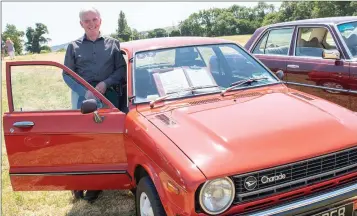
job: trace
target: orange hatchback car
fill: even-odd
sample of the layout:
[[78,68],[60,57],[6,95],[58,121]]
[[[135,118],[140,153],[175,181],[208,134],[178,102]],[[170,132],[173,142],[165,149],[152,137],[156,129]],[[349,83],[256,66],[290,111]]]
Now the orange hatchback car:
[[[327,215],[352,216],[357,198],[357,113],[333,103],[287,87],[281,80],[281,74],[275,74],[242,47],[227,40],[195,37],[143,39],[122,43],[121,48],[127,63],[127,82],[119,87],[118,94],[121,103],[117,108],[100,93],[71,70],[59,63],[48,61],[15,61],[6,63],[6,80],[9,110],[3,115],[3,123],[6,147],[10,168],[9,173],[14,191],[66,190],[116,190],[129,189],[136,194],[137,215],[145,216],[230,215]],[[61,77],[64,70],[86,92],[91,92],[95,98],[86,98],[79,109],[73,108],[71,97],[73,93]],[[36,91],[40,85],[42,90]]]

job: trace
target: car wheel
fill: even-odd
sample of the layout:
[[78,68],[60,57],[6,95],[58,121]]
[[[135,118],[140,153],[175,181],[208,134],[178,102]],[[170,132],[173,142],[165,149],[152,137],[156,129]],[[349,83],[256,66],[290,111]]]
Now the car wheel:
[[[325,82],[321,84],[323,85],[322,86],[326,87],[339,89],[343,89],[343,86],[341,84],[334,82]],[[341,93],[342,92],[330,90],[325,90],[330,93],[335,94]]]
[[82,190],[74,190],[72,191],[71,192],[72,196],[74,200],[78,200],[83,198],[84,196],[84,191]]
[[136,190],[136,203],[137,215],[140,216],[166,216],[166,214],[163,207],[155,187],[150,177],[147,176],[140,179],[138,186]]

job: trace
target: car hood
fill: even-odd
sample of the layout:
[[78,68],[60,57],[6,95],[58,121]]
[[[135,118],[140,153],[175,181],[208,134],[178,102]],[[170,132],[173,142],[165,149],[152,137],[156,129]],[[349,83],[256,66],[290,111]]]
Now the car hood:
[[268,168],[317,156],[353,146],[357,144],[357,115],[346,109],[318,98],[308,98],[302,94],[298,96],[290,93],[273,93],[251,96],[240,96],[234,99],[215,101],[216,99],[209,99],[209,101],[195,101],[185,106],[147,115],[148,119],[155,125],[185,153],[207,178],[213,178],[226,175],[238,174]]

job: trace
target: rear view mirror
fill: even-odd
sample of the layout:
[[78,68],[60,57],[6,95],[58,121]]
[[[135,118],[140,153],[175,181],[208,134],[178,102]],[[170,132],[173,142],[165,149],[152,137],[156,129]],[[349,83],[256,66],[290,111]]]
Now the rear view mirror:
[[276,74],[280,80],[283,80],[284,76],[284,72],[282,70],[278,70],[276,73]]
[[326,59],[331,59],[340,60],[340,52],[337,50],[325,50],[324,48],[322,55],[323,58]]
[[86,114],[91,113],[97,110],[97,101],[94,99],[87,99],[89,100],[84,100],[82,103],[81,108],[81,112],[82,114]]

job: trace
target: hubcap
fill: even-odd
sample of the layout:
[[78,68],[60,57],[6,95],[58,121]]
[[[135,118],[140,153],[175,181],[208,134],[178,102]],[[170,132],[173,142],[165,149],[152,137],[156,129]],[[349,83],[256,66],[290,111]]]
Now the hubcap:
[[151,203],[148,196],[147,196],[145,192],[142,192],[140,196],[140,215],[143,216],[154,216],[153,210],[151,204]]
[[[327,82],[322,85],[325,87],[340,89],[343,89],[343,86],[340,84],[332,82]],[[327,92],[334,93],[340,93],[339,91],[327,90],[326,90]]]

